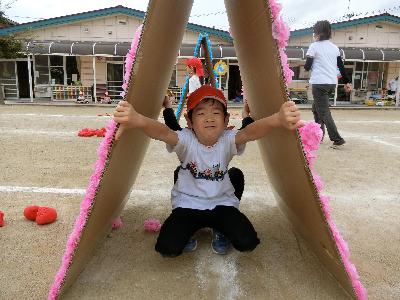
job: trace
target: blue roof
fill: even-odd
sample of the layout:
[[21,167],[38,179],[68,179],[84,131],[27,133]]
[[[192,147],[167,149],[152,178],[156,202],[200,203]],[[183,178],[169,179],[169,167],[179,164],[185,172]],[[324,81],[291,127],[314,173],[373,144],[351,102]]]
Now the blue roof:
[[[379,22],[387,22],[396,24],[400,24],[400,17],[388,14],[389,13],[384,13],[384,14],[367,17],[363,18],[340,22],[331,24],[332,30],[337,30],[355,26],[369,24]],[[313,31],[313,27],[306,28],[292,31],[291,30],[290,37],[299,37],[303,36],[312,35]]]
[[[118,14],[122,14],[139,18],[143,20],[145,16],[145,12],[133,9],[119,5],[114,7],[102,9],[86,12],[69,15],[47,19],[31,22],[21,24],[12,26],[5,28],[0,29],[0,36],[4,36],[15,33],[43,28],[51,26],[61,25],[79,21]],[[229,33],[229,32],[204,26],[191,23],[187,23],[187,30],[198,32],[206,33],[213,36],[216,36],[229,41],[233,41]]]

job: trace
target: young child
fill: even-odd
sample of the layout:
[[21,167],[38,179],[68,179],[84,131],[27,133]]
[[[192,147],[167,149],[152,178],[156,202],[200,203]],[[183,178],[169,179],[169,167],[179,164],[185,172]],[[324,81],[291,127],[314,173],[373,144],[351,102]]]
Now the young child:
[[234,248],[240,251],[252,251],[260,242],[253,226],[247,217],[237,209],[239,203],[227,173],[229,163],[234,155],[242,155],[246,142],[262,138],[275,128],[281,127],[293,130],[301,126],[300,114],[294,102],[290,101],[283,104],[278,112],[271,116],[256,121],[239,131],[235,130],[225,130],[229,120],[226,104],[226,99],[220,90],[204,85],[191,94],[188,99],[185,117],[189,128],[178,131],[171,130],[166,125],[137,113],[129,102],[123,101],[118,105],[114,114],[114,120],[121,124],[116,136],[117,140],[126,128],[140,129],[151,138],[164,141],[169,152],[176,152],[181,164],[178,179],[174,186],[171,194],[173,210],[162,226],[155,248],[162,256],[174,257],[180,255],[191,236],[198,230],[205,227],[215,228],[226,236],[231,242]]
[[204,72],[201,60],[196,57],[195,57],[188,59],[186,62],[187,67],[187,71],[190,77],[189,79],[188,96],[197,89],[202,86],[200,79],[204,76]]
[[104,94],[104,96],[101,100],[101,103],[104,104],[110,104],[112,103],[111,98],[108,93],[107,90]]
[[[228,168],[228,175],[234,189],[234,193],[238,200],[240,201],[243,194],[245,181],[244,175],[241,169],[234,167]],[[231,246],[230,241],[221,233],[219,231],[212,228],[212,238],[211,247],[214,253],[222,255],[227,254]],[[169,96],[165,96],[163,103],[164,110],[163,111],[163,115],[165,124],[171,129],[175,131],[183,129],[179,124],[175,116]],[[251,117],[249,108],[246,101],[243,106],[242,115],[242,126],[239,130],[243,129],[243,128],[255,121]],[[195,250],[197,246],[197,239],[193,237],[189,239],[189,240],[185,247],[184,246],[183,252],[190,252]],[[174,185],[178,178],[178,174],[180,169],[179,165],[174,172]]]

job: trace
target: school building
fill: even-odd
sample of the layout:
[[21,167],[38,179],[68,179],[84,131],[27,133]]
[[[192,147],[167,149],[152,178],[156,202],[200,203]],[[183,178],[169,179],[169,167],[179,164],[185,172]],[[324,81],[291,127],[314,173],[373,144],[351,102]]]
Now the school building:
[[[0,58],[0,86],[7,101],[74,101],[81,91],[90,101],[99,101],[107,91],[111,98],[119,100],[124,71],[124,58],[129,48],[136,28],[142,23],[145,12],[121,6],[108,8],[20,24],[9,22],[0,26],[0,37],[12,35],[24,41],[24,52],[22,57],[17,59],[8,59]],[[347,72],[352,80],[354,91],[350,94],[345,94],[339,81],[336,100],[358,102],[372,95],[381,94],[388,82],[400,74],[400,17],[384,14],[332,24],[332,41],[340,47]],[[170,88],[178,97],[185,78],[185,60],[192,55],[200,33],[208,35],[212,43],[213,64],[222,59],[228,66],[228,73],[220,79],[227,98],[233,99],[240,93],[241,85],[240,72],[232,40],[229,32],[195,24],[188,23],[171,77]],[[312,27],[293,31],[286,51],[294,76],[293,81],[289,86],[292,96],[312,99],[308,82],[309,75],[303,68],[308,45],[312,42]],[[164,46],[160,44],[160,56]]]

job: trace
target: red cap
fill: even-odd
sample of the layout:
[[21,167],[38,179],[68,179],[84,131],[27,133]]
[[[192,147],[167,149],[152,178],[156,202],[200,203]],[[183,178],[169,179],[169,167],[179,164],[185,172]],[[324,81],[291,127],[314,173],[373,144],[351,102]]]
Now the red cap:
[[191,58],[186,61],[186,65],[189,67],[195,67],[196,69],[196,75],[200,77],[203,76],[204,76],[203,66],[201,60],[199,58],[195,57],[194,57],[192,58]]
[[196,107],[203,99],[208,98],[214,99],[217,100],[222,103],[225,108],[227,107],[227,103],[225,98],[221,90],[212,87],[208,85],[204,85],[199,88],[189,95],[187,102],[187,110],[188,112]]

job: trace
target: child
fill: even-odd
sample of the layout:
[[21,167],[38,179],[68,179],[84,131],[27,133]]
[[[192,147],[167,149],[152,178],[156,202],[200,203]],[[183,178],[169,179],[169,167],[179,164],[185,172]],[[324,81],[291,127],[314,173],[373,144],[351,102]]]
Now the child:
[[[231,167],[228,171],[229,178],[231,182],[234,189],[234,194],[240,202],[244,189],[245,180],[243,172],[239,168]],[[211,246],[214,253],[223,255],[228,253],[231,246],[229,240],[221,233],[217,230],[212,229],[212,239]],[[165,123],[169,128],[175,131],[183,129],[179,124],[176,118],[173,110],[171,101],[169,97],[165,96],[163,103],[164,108],[163,115]],[[249,108],[246,101],[243,106],[242,115],[242,126],[239,130],[243,129],[249,124],[255,121],[251,118]],[[195,237],[190,238],[183,251],[184,252],[190,252],[195,250],[197,246],[197,241]],[[180,169],[179,165],[174,172],[174,185],[178,178],[178,174]]]
[[186,62],[187,67],[187,71],[190,77],[189,79],[188,96],[202,85],[200,80],[204,75],[204,73],[201,60],[196,57],[195,57],[188,59]]
[[155,248],[162,256],[174,257],[181,254],[186,244],[193,234],[201,228],[208,227],[215,228],[226,236],[231,242],[234,248],[240,251],[251,251],[260,243],[253,226],[246,216],[237,209],[239,201],[235,195],[234,190],[227,174],[228,165],[234,155],[242,155],[246,142],[262,138],[275,128],[282,127],[293,130],[301,126],[300,114],[294,102],[290,101],[283,104],[278,112],[271,116],[256,121],[239,131],[235,130],[225,130],[229,120],[226,104],[226,99],[220,90],[205,85],[193,92],[188,99],[185,117],[189,128],[178,131],[171,130],[166,125],[137,113],[129,102],[123,101],[118,105],[114,114],[115,121],[121,124],[116,136],[117,140],[126,128],[134,128],[142,130],[145,134],[154,139],[165,141],[169,152],[176,152],[181,162],[178,179],[172,190],[172,212],[162,226]]
[[111,98],[108,93],[107,90],[104,94],[104,96],[101,100],[101,103],[104,104],[110,104],[112,103]]
[[83,91],[81,91],[80,90],[79,95],[77,98],[77,103],[88,103],[88,102],[85,97]]

